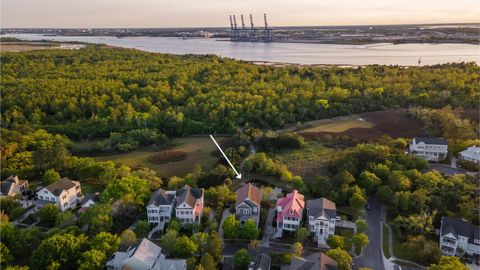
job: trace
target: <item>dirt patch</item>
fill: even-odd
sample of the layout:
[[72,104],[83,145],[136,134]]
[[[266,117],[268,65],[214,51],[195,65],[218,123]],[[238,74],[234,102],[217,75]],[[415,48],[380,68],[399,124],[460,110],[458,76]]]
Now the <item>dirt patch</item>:
[[165,150],[153,154],[149,159],[149,161],[156,164],[160,164],[185,160],[188,156],[186,152],[182,151],[169,150]]
[[[408,138],[419,136],[424,136],[423,125],[418,121],[408,117],[402,110],[388,110],[386,111],[382,111],[365,113],[354,115],[363,121],[370,123],[372,127],[366,128],[358,127],[354,127],[338,132],[327,131],[311,132],[300,132],[299,134],[308,140],[326,135],[337,136],[347,136],[364,141],[376,140],[383,135],[388,135],[393,138],[403,137]],[[344,126],[344,124],[340,119],[337,124]],[[334,122],[329,124],[329,130],[331,127]]]

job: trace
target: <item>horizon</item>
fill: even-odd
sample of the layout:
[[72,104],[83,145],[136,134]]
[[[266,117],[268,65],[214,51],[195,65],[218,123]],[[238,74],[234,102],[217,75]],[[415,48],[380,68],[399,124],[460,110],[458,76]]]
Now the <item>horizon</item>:
[[[292,28],[296,27],[301,28],[324,27],[352,27],[383,26],[445,26],[454,25],[458,26],[467,25],[477,25],[478,28],[480,28],[480,21],[478,22],[461,22],[425,23],[413,23],[391,24],[365,24],[331,25],[275,25],[271,27],[278,28]],[[151,27],[131,26],[126,27],[0,27],[0,29],[203,29],[207,28],[212,29],[216,28],[221,29],[230,28],[230,26],[181,26],[159,27]]]
[[187,0],[165,0],[161,2],[154,0],[141,0],[133,3],[127,0],[108,1],[87,0],[65,4],[62,0],[46,0],[42,1],[28,0],[3,0],[1,4],[1,28],[198,28],[229,27],[228,15],[233,14],[239,15],[244,13],[248,25],[248,15],[253,14],[255,25],[263,25],[263,14],[267,13],[269,25],[279,27],[351,26],[374,25],[408,25],[431,24],[477,24],[480,17],[480,2],[471,0],[460,0],[453,3],[447,0],[406,0],[401,3],[393,0],[373,0],[365,3],[352,0],[327,0],[320,2],[313,0],[300,0],[294,3],[287,0],[265,0],[259,3],[252,0],[247,0],[240,2],[213,0],[205,0],[200,3]]

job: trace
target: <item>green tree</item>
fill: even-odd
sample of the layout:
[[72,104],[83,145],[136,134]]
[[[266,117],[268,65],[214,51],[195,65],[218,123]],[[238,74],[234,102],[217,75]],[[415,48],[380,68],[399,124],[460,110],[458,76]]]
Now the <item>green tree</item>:
[[329,235],[331,236],[327,239],[327,243],[330,248],[333,249],[339,248],[340,249],[345,249],[345,240],[343,236],[337,235]]
[[368,193],[372,193],[376,191],[377,187],[381,185],[382,182],[380,178],[378,177],[373,173],[369,171],[363,171],[359,176],[359,182],[360,186],[364,187]]
[[237,270],[242,270],[247,269],[248,266],[252,259],[250,254],[247,249],[239,249],[234,255],[233,262],[234,260],[234,268]]
[[136,233],[129,229],[127,229],[123,231],[120,236],[120,245],[126,248],[132,245],[137,241],[137,238]]
[[328,250],[326,254],[334,260],[336,261],[338,266],[339,270],[351,270],[352,268],[352,257],[345,251],[339,248],[334,248],[336,249],[332,249]]
[[296,230],[295,239],[300,242],[303,242],[310,234],[310,233],[306,227],[300,227],[297,231]]
[[6,265],[12,261],[13,261],[13,257],[9,249],[4,243],[0,242],[0,265],[1,267],[5,267]]
[[469,269],[466,265],[462,263],[458,257],[450,256],[442,256],[438,264],[433,264],[428,267],[427,266],[427,270],[467,270]]
[[303,245],[299,242],[295,242],[292,246],[291,250],[295,257],[296,256],[301,256],[301,255],[303,252]]
[[363,248],[368,245],[369,241],[368,237],[366,234],[362,233],[357,233],[352,237],[352,241],[355,246],[361,250]]
[[150,224],[145,220],[141,220],[137,222],[135,228],[135,232],[137,236],[137,237],[142,238],[148,236],[148,235],[150,231]]
[[260,233],[259,229],[257,227],[257,223],[252,219],[248,219],[243,225],[242,229],[241,230],[241,238],[250,240],[257,239]]
[[77,262],[80,256],[82,247],[86,244],[87,238],[83,235],[76,236],[72,234],[64,233],[54,234],[53,236],[42,241],[40,245],[33,253],[31,261],[31,265],[32,269],[46,269],[57,265],[58,269],[77,269]]
[[116,235],[106,232],[100,232],[91,239],[90,244],[91,249],[101,251],[107,255],[107,257],[108,257],[116,251],[117,251],[121,241],[119,237]]
[[160,244],[161,242],[163,252],[167,254],[168,255],[172,253],[176,242],[178,237],[178,232],[175,230],[171,229],[167,229],[166,233],[162,235],[160,239]]
[[42,180],[42,184],[43,186],[47,186],[59,180],[60,180],[60,174],[56,171],[53,169],[48,169],[43,175]]
[[364,220],[359,219],[354,223],[356,223],[357,231],[357,232],[361,233],[365,232],[368,228],[368,225],[366,221]]
[[61,212],[57,207],[55,204],[48,204],[44,206],[38,211],[38,216],[40,220],[41,223],[46,225],[49,226],[53,226]]
[[208,242],[207,243],[207,252],[218,262],[222,261],[223,259],[223,255],[224,243],[218,232],[214,231],[210,233]]
[[187,236],[183,236],[179,238],[178,238],[174,245],[173,252],[175,256],[175,257],[182,258],[187,258],[191,256],[196,253],[198,249],[198,245],[189,238]]
[[200,261],[200,265],[206,270],[206,269],[210,269],[214,270],[217,269],[217,264],[213,257],[209,254],[208,253],[201,257]]
[[81,257],[77,263],[79,266],[78,270],[91,270],[102,269],[107,258],[106,254],[101,251],[93,249],[92,250],[86,251],[82,253]]
[[88,225],[88,232],[93,235],[97,234],[100,232],[108,231],[112,228],[113,224],[113,220],[111,214],[111,206],[104,204],[96,204],[85,211],[81,214],[80,219],[80,223],[83,227],[83,225]]
[[233,239],[238,237],[239,233],[240,226],[240,222],[236,219],[235,215],[230,215],[225,219],[223,224],[222,227],[224,233],[224,237],[227,238]]

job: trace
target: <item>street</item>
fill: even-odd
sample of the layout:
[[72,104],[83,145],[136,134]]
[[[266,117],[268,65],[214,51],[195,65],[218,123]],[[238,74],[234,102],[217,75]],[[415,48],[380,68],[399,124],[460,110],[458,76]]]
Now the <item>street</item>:
[[382,211],[382,205],[377,199],[371,198],[369,202],[371,206],[371,210],[366,212],[366,220],[368,224],[368,228],[366,232],[369,239],[369,244],[364,248],[361,256],[354,259],[354,268],[357,269],[361,267],[366,267],[371,268],[376,270],[380,270],[385,269],[384,266],[382,251],[381,225]]

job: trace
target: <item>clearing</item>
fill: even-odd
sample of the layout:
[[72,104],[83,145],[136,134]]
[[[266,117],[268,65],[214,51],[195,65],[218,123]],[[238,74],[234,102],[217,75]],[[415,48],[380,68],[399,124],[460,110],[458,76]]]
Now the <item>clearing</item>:
[[53,49],[78,49],[86,46],[82,44],[63,44],[55,42],[49,42],[41,41],[37,42],[23,41],[18,41],[8,42],[2,41],[0,44],[0,52],[16,52],[36,50]]
[[[187,155],[186,159],[179,161],[174,161],[161,164],[155,164],[149,160],[152,155],[158,152],[154,149],[150,150],[147,149],[137,150],[127,153],[97,156],[93,158],[99,161],[111,161],[124,164],[133,168],[140,167],[147,167],[155,171],[157,175],[163,178],[168,178],[172,176],[178,176],[182,177],[187,174],[193,171],[195,165],[197,164],[201,165],[204,170],[208,170],[214,167],[219,162],[219,157],[213,154],[217,149],[214,144],[208,136],[203,137],[191,136],[190,137],[176,138],[172,140],[172,147],[169,147],[168,150],[179,151],[185,152]],[[217,142],[222,145],[228,141],[229,137],[216,137]]]
[[307,139],[319,137],[324,135],[339,136],[344,136],[344,135],[364,141],[374,140],[384,135],[388,135],[394,138],[402,137],[407,138],[424,135],[423,126],[419,121],[409,118],[403,110],[387,110],[383,111],[371,112],[318,120],[307,122],[299,126],[293,126],[285,129],[289,131],[295,131]]

